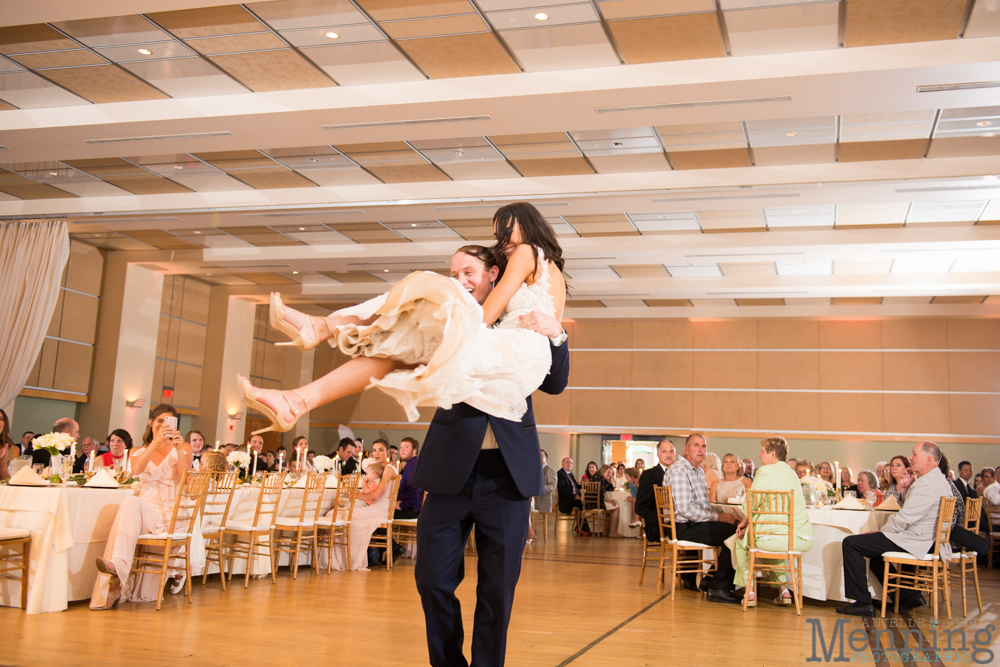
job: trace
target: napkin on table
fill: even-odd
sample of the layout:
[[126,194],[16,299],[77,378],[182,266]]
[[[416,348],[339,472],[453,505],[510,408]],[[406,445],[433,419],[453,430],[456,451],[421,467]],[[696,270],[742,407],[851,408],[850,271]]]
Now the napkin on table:
[[31,466],[27,466],[18,471],[9,481],[8,484],[14,486],[48,486],[49,482],[36,473]]
[[846,497],[835,505],[834,506],[835,509],[860,510],[867,508],[861,503],[861,501],[855,497]]
[[108,488],[118,488],[118,483],[109,472],[107,468],[100,468],[97,473],[83,485],[87,487]]
[[901,508],[897,500],[894,496],[887,496],[879,506],[875,509],[882,510],[897,511],[901,509]]

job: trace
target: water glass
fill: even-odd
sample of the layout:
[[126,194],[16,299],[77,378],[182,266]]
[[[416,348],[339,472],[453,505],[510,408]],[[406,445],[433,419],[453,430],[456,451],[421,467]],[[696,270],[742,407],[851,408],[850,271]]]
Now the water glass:
[[852,490],[845,490],[844,493],[844,498],[856,498],[856,492]]
[[877,493],[873,490],[869,490],[865,492],[865,498],[869,505],[873,507],[875,506],[877,499]]

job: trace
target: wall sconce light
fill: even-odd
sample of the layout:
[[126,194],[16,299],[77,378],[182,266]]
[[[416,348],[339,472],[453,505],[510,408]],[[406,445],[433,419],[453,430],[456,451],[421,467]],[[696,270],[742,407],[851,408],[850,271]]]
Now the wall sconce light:
[[243,419],[244,413],[242,412],[238,412],[233,414],[229,414],[229,419],[233,420],[234,421],[239,421]]
[[130,401],[126,401],[126,407],[131,408],[141,408],[145,405],[145,400],[140,398],[141,399],[137,399]]

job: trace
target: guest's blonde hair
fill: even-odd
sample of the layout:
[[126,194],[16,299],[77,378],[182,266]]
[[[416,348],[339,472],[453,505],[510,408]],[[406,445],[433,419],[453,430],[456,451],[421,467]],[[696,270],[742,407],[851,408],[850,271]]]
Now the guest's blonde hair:
[[806,459],[799,459],[796,464],[796,470],[801,467],[807,468],[807,474],[812,474],[815,470],[810,460]]
[[369,472],[374,471],[378,477],[381,477],[385,469],[386,464],[382,462],[371,462],[367,467],[365,473]]
[[221,452],[213,450],[209,450],[204,452],[201,456],[200,470],[204,472],[226,472],[227,466],[226,457]]
[[717,454],[712,453],[708,453],[701,465],[704,470],[712,470],[721,480],[722,476],[721,462]]
[[783,437],[775,436],[760,441],[762,445],[767,452],[776,454],[778,460],[783,462],[786,461],[789,449],[789,445]]

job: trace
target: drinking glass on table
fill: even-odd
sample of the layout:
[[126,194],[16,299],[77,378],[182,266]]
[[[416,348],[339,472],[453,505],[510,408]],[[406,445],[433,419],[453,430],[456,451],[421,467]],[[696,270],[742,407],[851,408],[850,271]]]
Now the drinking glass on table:
[[871,507],[875,506],[877,499],[877,493],[873,490],[869,490],[865,492],[865,499]]
[[35,473],[41,476],[43,472],[45,467],[44,464],[38,463],[32,465],[32,469],[33,469]]
[[853,490],[845,490],[844,493],[844,498],[856,498],[856,492]]

